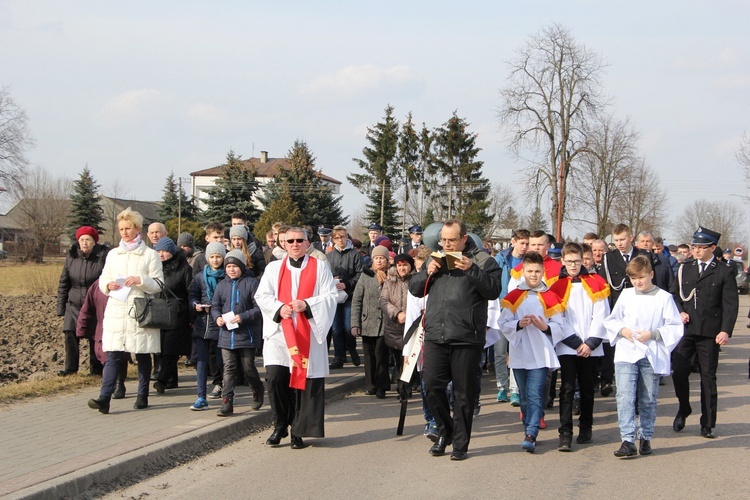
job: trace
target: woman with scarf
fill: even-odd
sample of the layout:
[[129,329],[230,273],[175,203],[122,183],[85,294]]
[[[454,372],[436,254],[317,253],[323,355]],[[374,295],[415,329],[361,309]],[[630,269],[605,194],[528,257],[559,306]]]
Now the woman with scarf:
[[135,353],[138,366],[139,382],[136,401],[134,407],[139,410],[148,407],[148,392],[152,364],[150,354],[160,352],[160,330],[156,328],[142,328],[134,317],[134,298],[159,293],[161,288],[157,280],[163,282],[162,266],[157,253],[143,242],[141,236],[143,217],[128,207],[117,215],[117,224],[121,239],[119,245],[108,253],[105,265],[99,280],[100,291],[110,296],[103,318],[102,348],[107,354],[99,397],[88,401],[88,406],[105,414],[109,413],[111,399],[120,365],[125,359],[126,353]]
[[196,401],[189,409],[199,411],[208,409],[208,403],[206,397],[208,371],[213,375],[215,385],[220,385],[223,369],[223,362],[221,358],[221,352],[217,348],[219,336],[219,328],[210,316],[211,303],[218,283],[226,277],[223,264],[226,251],[222,243],[216,242],[210,242],[206,248],[207,265],[196,275],[191,286],[189,296],[189,306],[196,311],[196,316],[192,336],[197,353],[197,385],[198,397]]

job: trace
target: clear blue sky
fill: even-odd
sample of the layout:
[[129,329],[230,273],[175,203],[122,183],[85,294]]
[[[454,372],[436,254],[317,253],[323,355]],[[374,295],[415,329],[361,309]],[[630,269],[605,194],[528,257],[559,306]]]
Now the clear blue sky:
[[[494,182],[518,184],[517,171],[523,167],[508,155],[496,118],[500,88],[506,84],[509,58],[542,26],[555,22],[566,26],[579,42],[600,53],[609,64],[603,83],[617,117],[629,117],[641,134],[640,149],[669,192],[670,213],[677,214],[695,197],[721,201],[747,191],[735,155],[743,132],[749,129],[750,83],[750,3],[742,1],[520,2],[383,1],[379,2],[136,1],[132,2],[0,0],[0,81],[27,112],[37,145],[28,155],[32,163],[75,179],[86,163],[105,190],[116,181],[127,187],[132,198],[159,200],[165,177],[173,170],[178,177],[221,163],[230,147],[246,159],[266,149],[271,157],[283,156],[296,139],[304,139],[316,155],[318,168],[342,181],[356,168],[351,158],[361,156],[366,128],[381,119],[386,104],[392,104],[400,120],[411,110],[417,123],[438,127],[456,110],[477,134],[486,176]],[[345,181],[342,189],[345,210],[350,214],[362,205],[363,197]]]

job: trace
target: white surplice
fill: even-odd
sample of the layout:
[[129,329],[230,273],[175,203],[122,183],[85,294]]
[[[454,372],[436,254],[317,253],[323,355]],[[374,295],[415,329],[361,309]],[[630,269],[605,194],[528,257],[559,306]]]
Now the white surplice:
[[[575,333],[585,342],[588,338],[595,337],[604,340],[608,340],[607,332],[602,322],[610,313],[609,301],[605,298],[593,302],[581,282],[573,282],[571,288],[566,309],[563,314],[569,333]],[[555,347],[557,355],[576,355],[577,351],[560,342]],[[604,352],[601,344],[590,353],[594,357],[603,356]]]
[[530,290],[527,296],[514,312],[507,308],[503,308],[498,321],[501,333],[509,340],[509,366],[513,369],[529,369],[548,368],[555,369],[560,368],[559,362],[553,345],[569,335],[562,313],[555,314],[547,319],[552,334],[551,338],[532,324],[517,331],[518,320],[527,315],[534,315],[545,318],[544,308],[536,291]]
[[[281,265],[286,262],[287,269],[291,272],[292,297],[296,298],[301,273],[304,268],[314,262],[317,266],[317,278],[313,296],[305,300],[311,309],[312,317],[309,321],[311,330],[309,362],[307,372],[307,378],[322,378],[329,374],[328,351],[326,338],[335,314],[337,292],[329,266],[324,262],[306,255],[300,268],[292,267],[286,259],[274,261],[268,264],[260,281],[255,297],[263,316],[263,356],[264,366],[273,365],[292,367],[291,359],[281,325],[274,321],[275,314],[285,304],[278,299],[278,290]],[[294,313],[293,318],[296,324],[299,313]]]

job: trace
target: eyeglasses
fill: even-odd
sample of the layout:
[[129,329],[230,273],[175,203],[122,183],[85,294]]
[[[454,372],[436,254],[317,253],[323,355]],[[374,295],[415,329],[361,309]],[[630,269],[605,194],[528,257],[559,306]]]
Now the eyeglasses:
[[563,261],[565,265],[577,266],[582,264],[582,260],[578,259],[580,260],[565,260]]
[[296,243],[300,244],[306,240],[302,238],[298,238],[294,239],[287,239],[285,240],[287,244],[291,244],[296,242]]
[[698,245],[695,244],[691,245],[691,248],[696,249],[707,249],[711,248],[711,245]]
[[344,240],[348,237],[345,235],[339,235],[337,236],[333,236],[332,239],[337,240]]
[[441,242],[445,244],[446,243],[454,244],[461,240],[462,237],[458,237],[460,238],[441,238]]

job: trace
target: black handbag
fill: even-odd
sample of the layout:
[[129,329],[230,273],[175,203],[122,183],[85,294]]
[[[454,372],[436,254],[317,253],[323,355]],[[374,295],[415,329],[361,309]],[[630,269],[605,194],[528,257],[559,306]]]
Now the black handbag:
[[[131,315],[138,323],[141,328],[156,328],[164,330],[176,329],[179,325],[180,302],[178,297],[157,278],[156,281],[162,289],[161,293],[157,295],[147,295],[144,297],[135,297],[133,300],[133,306],[131,309]],[[165,289],[171,297],[164,293]]]

